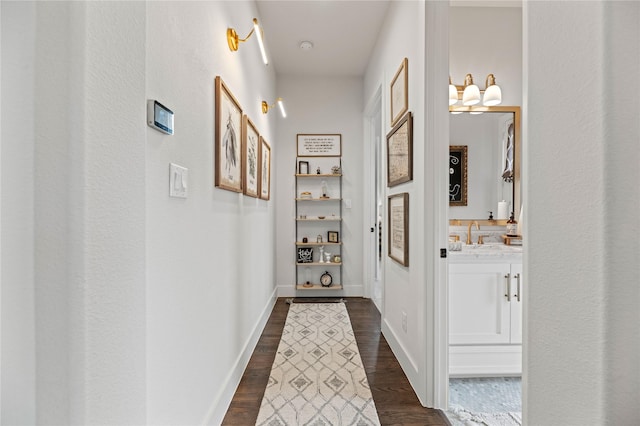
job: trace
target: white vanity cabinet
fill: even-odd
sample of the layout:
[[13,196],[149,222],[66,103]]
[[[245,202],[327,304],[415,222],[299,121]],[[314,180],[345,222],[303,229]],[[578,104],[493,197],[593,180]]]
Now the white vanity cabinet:
[[467,376],[514,375],[521,374],[522,312],[522,303],[524,291],[524,282],[522,278],[522,264],[514,262],[513,256],[509,259],[492,259],[486,262],[478,261],[471,263],[449,263],[449,349],[450,376]]

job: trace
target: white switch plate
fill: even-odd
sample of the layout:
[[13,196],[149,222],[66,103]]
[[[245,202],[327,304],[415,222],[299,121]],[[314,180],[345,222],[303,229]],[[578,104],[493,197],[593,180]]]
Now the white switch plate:
[[169,195],[172,197],[187,198],[188,190],[188,169],[184,167],[171,163],[170,164],[170,188]]

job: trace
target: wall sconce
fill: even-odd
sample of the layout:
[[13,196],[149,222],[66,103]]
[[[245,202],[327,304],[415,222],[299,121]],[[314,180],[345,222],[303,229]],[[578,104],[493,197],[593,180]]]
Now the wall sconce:
[[263,36],[263,31],[256,18],[253,18],[253,23],[254,25],[252,29],[249,33],[244,39],[240,39],[235,29],[231,28],[227,28],[227,39],[229,47],[231,51],[238,51],[239,43],[247,41],[254,32],[256,33],[263,61],[265,65],[268,65],[268,61],[264,45]]
[[284,106],[282,97],[278,97],[275,104],[269,105],[266,101],[262,101],[261,105],[263,114],[267,114],[270,109],[276,106],[276,105],[277,104],[280,110],[281,114],[283,118],[286,118],[286,112]]
[[495,77],[493,74],[489,74],[486,79],[485,90],[480,90],[477,85],[474,84],[472,75],[468,73],[465,77],[465,81],[464,86],[459,86],[453,85],[450,76],[449,83],[449,105],[455,105],[461,98],[463,106],[472,106],[480,103],[481,94],[484,94],[483,99],[483,105],[488,106],[492,106],[499,105],[502,101],[502,96],[500,87],[495,82]]

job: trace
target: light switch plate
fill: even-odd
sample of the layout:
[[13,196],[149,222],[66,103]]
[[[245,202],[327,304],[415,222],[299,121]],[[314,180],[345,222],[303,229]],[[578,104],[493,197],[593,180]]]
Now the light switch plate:
[[187,198],[188,190],[188,169],[184,167],[171,163],[170,164],[170,182],[169,195],[172,197]]

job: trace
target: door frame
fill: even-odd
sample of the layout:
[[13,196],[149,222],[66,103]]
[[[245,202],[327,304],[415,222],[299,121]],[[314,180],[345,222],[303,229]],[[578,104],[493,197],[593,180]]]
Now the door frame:
[[[382,140],[382,107],[384,99],[381,81],[376,90],[364,109],[364,134],[363,141],[366,160],[364,166],[364,185],[363,192],[364,196],[363,221],[365,228],[363,234],[363,247],[364,259],[363,263],[364,291],[364,297],[374,300],[373,289],[375,278],[374,270],[375,264],[373,260],[376,253],[376,244],[375,239],[378,230],[375,203],[377,199],[376,188],[376,173],[382,173],[382,161],[376,168],[376,152],[375,145],[378,144],[379,153],[383,153]],[[384,262],[380,262],[381,273],[379,278],[382,288],[381,303],[376,305],[381,314],[383,314],[384,300]],[[376,130],[376,121],[380,127]],[[377,141],[375,135],[380,135]],[[369,231],[373,226],[374,232]]]

